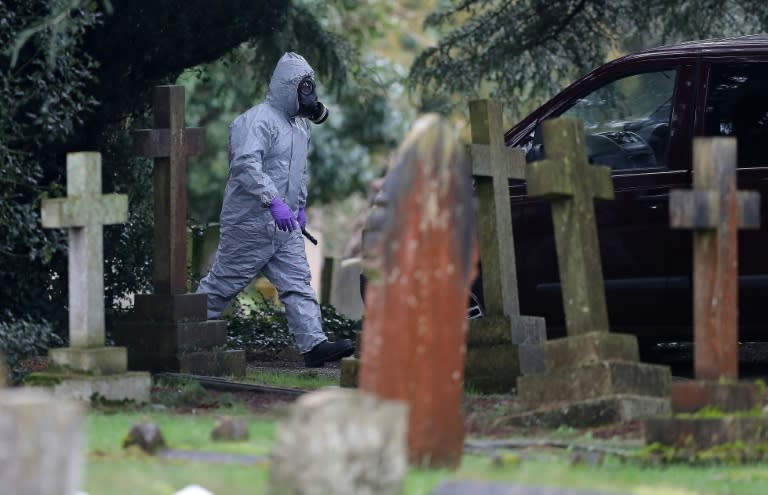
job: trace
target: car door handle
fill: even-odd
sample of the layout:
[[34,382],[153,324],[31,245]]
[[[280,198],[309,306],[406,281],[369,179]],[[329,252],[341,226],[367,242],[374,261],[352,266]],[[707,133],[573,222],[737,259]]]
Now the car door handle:
[[636,199],[641,202],[651,204],[656,204],[667,203],[669,198],[669,193],[662,193],[660,194],[641,194],[636,196]]

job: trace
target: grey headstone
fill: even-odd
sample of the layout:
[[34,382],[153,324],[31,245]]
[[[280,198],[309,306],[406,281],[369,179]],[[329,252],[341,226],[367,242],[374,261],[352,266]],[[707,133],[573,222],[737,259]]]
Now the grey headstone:
[[134,424],[123,441],[123,448],[135,446],[150,454],[154,454],[160,450],[166,447],[166,444],[160,428],[154,423],[142,423],[138,424]]
[[362,298],[360,292],[360,275],[362,268],[359,261],[351,260],[344,260],[334,264],[332,276],[332,280],[330,292],[330,304],[334,306],[338,313],[354,320],[362,318],[364,307]]
[[371,395],[349,389],[325,389],[304,395],[292,405],[287,418],[279,424],[271,457],[270,478],[270,493],[274,495],[392,495],[401,493],[403,480],[407,471],[406,433],[407,429],[407,406],[400,402],[380,400]]
[[78,402],[55,399],[49,394],[37,389],[21,388],[0,391],[0,493],[11,495],[74,495],[81,484],[84,462],[83,412]]
[[244,419],[227,416],[223,416],[217,420],[211,433],[211,439],[215,441],[224,441],[237,442],[247,440],[249,437],[249,428],[248,424]]

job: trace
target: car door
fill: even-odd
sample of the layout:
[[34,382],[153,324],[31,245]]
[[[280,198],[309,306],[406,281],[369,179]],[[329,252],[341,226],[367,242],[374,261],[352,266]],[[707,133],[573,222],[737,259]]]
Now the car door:
[[745,340],[765,340],[768,331],[766,314],[763,306],[768,299],[768,258],[765,254],[768,249],[768,229],[765,225],[768,220],[768,124],[768,59],[745,54],[738,58],[705,60],[702,72],[707,81],[700,91],[699,99],[701,109],[696,134],[702,136],[734,136],[737,140],[737,188],[744,190],[755,190],[761,193],[761,214],[763,226],[760,230],[739,231],[739,297],[740,339]]
[[[561,105],[550,117],[571,116],[580,118],[584,123],[589,158],[592,163],[611,166],[616,200],[596,202],[596,214],[610,326],[613,331],[634,333],[641,337],[664,338],[670,333],[664,315],[670,283],[677,283],[669,275],[670,258],[679,255],[684,242],[668,228],[668,196],[670,188],[683,187],[687,182],[688,149],[684,144],[690,136],[690,114],[693,65],[677,63],[608,75],[602,80],[590,81],[583,91]],[[553,230],[548,201],[526,196],[524,184],[511,185],[521,312],[546,317],[549,339],[564,334],[562,300],[553,236]],[[532,138],[525,146],[528,161],[544,158],[546,150],[542,150],[539,126],[535,127]]]

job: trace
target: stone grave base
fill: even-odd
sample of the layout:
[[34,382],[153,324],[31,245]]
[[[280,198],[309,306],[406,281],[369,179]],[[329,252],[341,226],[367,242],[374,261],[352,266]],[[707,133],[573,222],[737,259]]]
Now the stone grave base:
[[626,394],[621,394],[613,396],[577,401],[553,404],[536,409],[504,417],[502,422],[506,425],[528,427],[556,428],[563,425],[574,427],[593,427],[639,420],[670,413],[670,401],[665,398]]
[[[113,338],[119,344],[128,348],[128,368],[132,370],[145,370],[153,372],[177,372],[211,376],[244,376],[246,364],[245,350],[225,350],[227,329],[225,320],[181,321],[141,321],[132,319],[114,323]],[[194,316],[189,308],[179,305],[175,312],[181,315]]]
[[347,388],[355,388],[358,386],[360,365],[360,360],[355,357],[348,357],[342,359],[340,363],[341,370],[340,371],[340,386]]
[[677,413],[694,413],[704,408],[715,408],[720,411],[726,413],[751,410],[759,405],[758,393],[754,383],[743,381],[721,383],[717,381],[705,380],[692,380],[692,381],[673,383],[671,390],[672,410]]
[[60,348],[50,349],[48,353],[50,362],[53,368],[60,367],[66,369],[78,370],[89,373],[107,374],[120,373],[125,372],[127,368],[127,353],[125,347],[97,347],[93,348],[77,347],[78,348],[69,347],[67,348]]
[[671,375],[669,369],[663,366],[623,361],[603,361],[575,367],[559,368],[535,375],[525,376],[518,379],[518,398],[522,408],[529,409],[539,408],[541,404],[553,404],[563,402],[575,402],[619,395],[644,396],[656,398],[666,397],[671,381]]
[[483,393],[509,393],[514,389],[517,377],[520,376],[519,345],[512,343],[510,319],[506,317],[488,316],[470,321],[467,336],[467,349],[465,367],[465,383],[472,390]]
[[146,372],[126,372],[107,375],[94,375],[65,371],[33,372],[25,377],[24,383],[28,386],[36,386],[48,388],[56,398],[89,401],[96,399],[111,401],[132,401],[138,403],[150,403],[151,375]]
[[246,356],[244,350],[226,350],[222,349],[191,352],[175,354],[155,352],[130,352],[128,358],[128,368],[136,370],[150,370],[154,372],[174,372],[208,376],[226,376],[241,377],[245,375],[246,367]]
[[645,423],[645,440],[647,445],[658,444],[670,447],[703,450],[728,444],[755,445],[761,444],[768,448],[768,417],[756,414],[753,416],[727,414],[720,418],[703,417],[680,417],[650,418]]
[[347,388],[356,388],[358,387],[361,362],[360,358],[362,350],[362,332],[358,332],[355,339],[355,350],[354,355],[346,358],[343,358],[340,363],[340,386]]

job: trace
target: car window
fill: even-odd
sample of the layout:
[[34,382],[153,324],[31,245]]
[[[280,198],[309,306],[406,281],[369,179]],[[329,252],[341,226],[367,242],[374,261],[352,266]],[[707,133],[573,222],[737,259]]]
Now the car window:
[[[587,149],[591,163],[610,166],[612,170],[625,171],[648,168],[666,168],[670,137],[669,131],[673,99],[676,83],[676,69],[635,74],[609,82],[583,97],[576,100],[560,115],[580,118],[585,128]],[[544,158],[540,130],[537,126],[531,138],[523,145],[528,162]]]
[[768,64],[741,64],[716,64],[711,67],[709,85],[705,109],[705,136],[735,136],[738,141],[738,167],[768,166],[768,160],[763,149],[768,138]]
[[669,127],[675,83],[675,70],[669,70],[637,74],[618,79],[601,87],[584,97],[579,99],[561,115],[580,118],[584,123],[588,152],[592,163],[610,166],[614,170],[666,167],[666,154],[669,141]]

